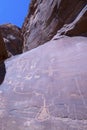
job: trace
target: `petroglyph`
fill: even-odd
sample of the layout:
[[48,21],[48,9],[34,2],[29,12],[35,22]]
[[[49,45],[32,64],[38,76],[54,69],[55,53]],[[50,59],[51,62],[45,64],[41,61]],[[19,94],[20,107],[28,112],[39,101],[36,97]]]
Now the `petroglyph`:
[[6,100],[2,97],[0,97],[0,109],[1,109],[4,108],[2,109],[6,108]]
[[50,60],[51,63],[54,63],[57,59],[54,57],[53,56]]
[[25,123],[24,121],[24,126],[27,127],[29,127],[31,123],[31,121],[26,121]]
[[48,73],[48,76],[52,76],[55,70],[56,69],[53,69],[50,65],[48,69],[48,70],[41,71],[44,73]]
[[2,109],[2,111],[0,108],[0,118],[3,118],[5,115],[6,110]]
[[40,77],[39,73],[38,75],[37,73],[34,77],[35,79],[39,79]]
[[29,74],[25,76],[24,79],[29,80],[33,79],[32,78],[32,74]]
[[13,90],[14,93],[22,95],[27,94],[25,95],[29,94],[28,95],[30,94],[31,96],[32,92],[28,92],[30,91],[26,92],[28,91],[24,92],[24,88],[23,86],[21,90],[21,87],[14,87]]
[[43,105],[40,110],[36,116],[36,119],[39,121],[43,121],[49,119],[50,117],[49,111],[46,105],[46,100],[44,96],[45,95],[42,95],[43,101]]
[[87,109],[87,105],[85,101],[84,97],[81,91],[79,82],[77,78],[75,78],[76,86],[81,98],[83,102],[83,104]]
[[43,121],[49,119],[50,117],[48,109],[46,107],[42,107],[40,111],[37,115],[37,118],[35,118],[39,121]]
[[[57,49],[54,53],[50,51],[50,44],[48,47],[47,45],[48,49],[44,56],[36,58],[39,52],[35,53],[35,55],[34,56],[29,53],[27,58],[26,59],[26,54],[23,54],[23,56],[19,56],[19,58],[17,61],[17,65],[14,59],[10,65],[8,61],[7,68],[7,73],[5,78],[6,78],[2,85],[0,89],[0,125],[2,128],[2,130],[37,130],[46,130],[44,129],[51,130],[87,130],[87,96],[86,92],[87,92],[86,88],[87,84],[87,71],[86,73],[87,68],[86,63],[87,55],[86,56],[81,53],[78,52],[85,49],[80,49],[82,50],[76,51],[76,46],[74,51],[74,49],[69,50],[71,46],[67,47],[69,46],[65,44],[61,52],[62,45],[54,44],[57,45]],[[55,45],[51,49],[56,49]],[[47,54],[49,50],[50,54]],[[64,47],[66,50],[63,51]],[[58,47],[60,47],[59,51]]]
[[38,63],[34,61],[35,62],[31,64],[33,65],[30,66],[30,69],[35,69],[37,64]]

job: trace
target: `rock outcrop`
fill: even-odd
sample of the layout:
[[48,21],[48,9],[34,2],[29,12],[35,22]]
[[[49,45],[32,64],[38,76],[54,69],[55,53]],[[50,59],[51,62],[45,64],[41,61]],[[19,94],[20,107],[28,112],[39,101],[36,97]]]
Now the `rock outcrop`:
[[28,14],[24,22],[22,29],[24,37],[24,43],[25,47],[24,51],[32,49],[42,44],[43,44],[51,39],[57,32],[59,29],[59,36],[62,35],[74,36],[78,35],[83,36],[87,36],[87,0],[73,0],[75,1],[69,0],[45,0],[47,1],[41,0],[32,0],[30,6]]
[[1,34],[1,31],[0,33],[0,86],[3,82],[5,77],[6,72],[5,63],[4,65],[4,60],[8,58],[7,50],[6,49],[5,44],[3,40],[3,38]]
[[22,30],[18,27],[14,25],[10,24],[3,24],[5,25],[0,25],[0,30],[2,34],[2,36],[4,40],[7,52],[8,52],[8,55],[12,55],[21,54],[23,50],[23,37],[21,31]]
[[87,38],[79,37],[74,37],[72,38],[66,37],[59,40],[53,40],[37,48],[23,54],[9,61],[6,61],[6,65],[7,71],[4,82],[0,87],[0,128],[7,130],[62,130],[86,130],[87,128],[87,72]]
[[1,34],[1,31],[0,34],[0,62],[1,62],[8,58],[7,50],[6,49],[5,44],[3,40],[3,38]]
[[22,51],[23,41],[24,36],[24,51],[28,51],[24,53],[15,57],[12,57],[4,62],[1,62],[0,71],[0,130],[87,130],[87,36],[87,0],[31,0],[29,11],[22,28],[22,34],[20,29],[8,24],[0,27],[2,31],[3,40],[0,34],[1,43],[0,47],[2,47],[0,55],[1,60],[3,60],[7,57],[6,49],[14,55]]
[[58,32],[59,37],[61,35],[75,36],[86,36],[87,38],[87,5],[85,5],[85,6],[80,12],[76,18],[73,22],[69,24],[65,24]]

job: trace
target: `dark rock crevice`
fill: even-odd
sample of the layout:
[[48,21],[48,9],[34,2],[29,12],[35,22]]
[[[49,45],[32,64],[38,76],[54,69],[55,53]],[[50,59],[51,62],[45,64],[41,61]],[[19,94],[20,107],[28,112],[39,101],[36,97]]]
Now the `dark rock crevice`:
[[3,61],[8,58],[8,56],[5,44],[3,40],[3,38],[0,30],[0,61]]
[[85,13],[81,18],[76,24],[74,28],[74,29],[69,30],[66,34],[68,36],[86,36],[87,38],[87,12],[85,12]]
[[4,61],[3,61],[1,62],[0,63],[0,86],[3,82],[6,74],[6,69]]
[[5,77],[6,71],[4,60],[8,58],[8,55],[6,49],[5,44],[2,37],[1,32],[0,33],[0,86],[3,82]]

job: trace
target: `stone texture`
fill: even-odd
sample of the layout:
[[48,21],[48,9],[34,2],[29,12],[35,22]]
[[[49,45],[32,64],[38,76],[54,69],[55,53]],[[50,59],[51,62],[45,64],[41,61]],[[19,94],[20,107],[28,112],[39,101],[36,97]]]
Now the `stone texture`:
[[59,31],[58,29],[58,33],[59,37],[61,35],[76,36],[87,36],[87,5],[84,6],[84,7],[80,12],[76,18],[73,22],[69,24],[65,24]]
[[21,54],[23,50],[23,37],[21,31],[22,30],[18,27],[14,25],[10,24],[2,24],[4,25],[0,25],[0,29],[5,43],[6,49],[9,55],[12,55]]
[[7,50],[6,49],[5,44],[2,37],[1,32],[0,33],[0,86],[4,80],[6,72],[4,61],[4,60],[8,58]]
[[4,61],[0,61],[0,86],[3,82],[5,77],[6,71],[5,65]]
[[43,44],[53,38],[53,37],[57,32],[59,29],[59,36],[62,35],[74,36],[78,35],[83,36],[87,36],[87,0],[50,0],[45,0],[47,1],[41,0],[31,0],[31,3],[29,9],[28,14],[25,20],[23,25],[22,30],[24,37],[24,50],[26,51],[34,48],[42,44]]
[[[7,71],[5,79],[3,83],[0,87],[0,129],[3,130],[87,130],[87,38],[81,37],[72,37],[74,38],[67,37],[63,38],[49,41],[49,42],[37,48],[9,60],[5,61]],[[56,37],[57,39],[57,34]]]
[[3,38],[1,34],[1,31],[0,33],[0,62],[5,60],[8,56],[6,49],[5,44],[3,40]]
[[66,34],[66,35],[71,36],[77,36],[81,35],[82,36],[86,36],[87,38],[87,5],[86,8],[86,12],[84,14],[75,25],[73,29],[69,30]]
[[[2,41],[0,45],[2,47],[1,51],[6,48],[13,55],[18,54],[22,52],[23,40],[24,36],[24,50],[26,51],[35,48],[32,50],[20,55],[16,57],[12,57],[4,62],[2,61],[0,65],[0,130],[87,130],[87,37],[87,0],[35,0],[31,0],[29,11],[22,28],[22,34],[20,29],[14,25],[8,24],[1,26],[0,27],[1,32],[3,37]],[[5,59],[3,53],[0,53],[0,58]],[[79,36],[77,37],[67,37],[69,36]],[[34,47],[40,46],[37,48]],[[86,37],[79,37],[84,36]]]

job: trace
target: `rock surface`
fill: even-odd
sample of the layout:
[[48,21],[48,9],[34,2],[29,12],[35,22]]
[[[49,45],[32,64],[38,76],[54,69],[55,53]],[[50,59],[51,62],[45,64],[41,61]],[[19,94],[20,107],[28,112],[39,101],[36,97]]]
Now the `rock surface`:
[[[12,59],[5,61],[7,71],[5,79],[3,83],[0,87],[0,129],[3,130],[87,130],[87,38],[81,37],[75,37],[71,38],[65,37],[58,40],[53,40],[37,48],[32,50]],[[45,49],[45,54],[44,52]]]
[[0,30],[2,34],[4,42],[5,42],[6,49],[9,55],[12,55],[21,54],[23,50],[23,37],[21,31],[21,29],[14,25],[10,24],[2,24],[4,25],[0,25]]
[[[0,26],[2,34],[2,37],[0,33],[0,56],[1,60],[0,67],[0,130],[87,130],[87,37],[87,0],[35,0],[31,0],[30,8],[27,16],[24,22],[22,29],[22,34],[20,29],[14,25],[8,24]],[[6,49],[13,55],[17,54],[22,53],[23,41],[24,36],[24,50],[29,52],[13,57],[6,60],[4,65],[4,59],[7,59],[7,54]],[[77,37],[71,37],[73,36],[79,36]],[[27,51],[31,49],[34,50]],[[38,46],[38,48],[34,48]],[[86,37],[79,37],[84,36]]]
[[0,62],[5,60],[8,56],[6,49],[5,44],[3,40],[3,38],[1,34],[1,31],[0,33]]
[[58,34],[59,36],[65,34],[63,35],[74,36],[86,36],[87,38],[87,5],[85,5],[85,6],[81,11],[74,21],[73,22],[69,24],[65,24],[58,32]]
[[47,1],[41,0],[31,0],[30,8],[29,9],[28,14],[24,22],[22,29],[24,37],[24,50],[26,51],[36,47],[42,44],[43,44],[51,39],[57,32],[59,29],[59,36],[65,34],[69,36],[87,36],[87,0],[45,0]]
[[4,80],[6,72],[4,61],[4,60],[8,58],[7,50],[6,49],[5,44],[3,40],[3,38],[1,34],[1,31],[0,34],[0,86]]

